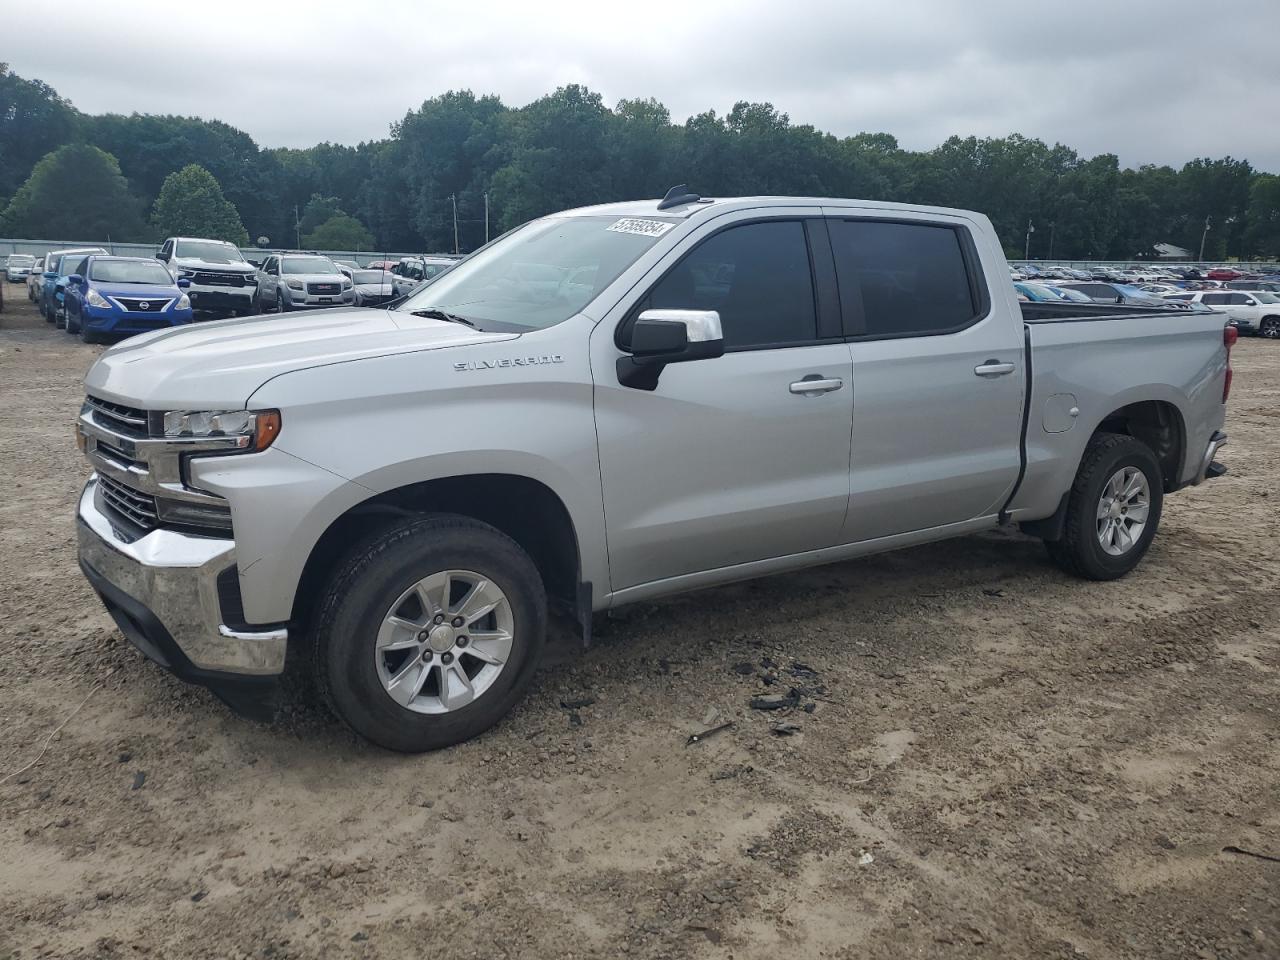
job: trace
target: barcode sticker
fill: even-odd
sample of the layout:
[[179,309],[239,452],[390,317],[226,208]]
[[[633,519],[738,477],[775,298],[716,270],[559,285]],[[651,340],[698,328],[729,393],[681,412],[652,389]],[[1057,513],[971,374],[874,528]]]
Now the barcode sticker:
[[660,236],[672,228],[674,224],[667,222],[633,218],[625,218],[617,221],[607,228],[609,231],[655,237]]

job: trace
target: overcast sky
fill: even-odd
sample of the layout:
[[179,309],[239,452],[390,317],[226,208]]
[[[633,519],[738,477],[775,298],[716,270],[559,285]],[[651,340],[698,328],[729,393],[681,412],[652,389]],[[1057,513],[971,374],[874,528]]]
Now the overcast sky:
[[1067,0],[1056,4],[994,0],[685,0],[681,2],[415,2],[396,0],[164,3],[153,0],[62,0],[35,20],[37,7],[0,0],[7,42],[0,54],[22,76],[44,79],[84,112],[175,113],[220,119],[249,132],[262,146],[307,146],[323,140],[348,143],[387,136],[389,125],[430,96],[452,88],[498,94],[508,105],[521,105],[561,85],[577,81],[599,92],[610,106],[622,98],[656,96],[678,121],[709,108],[723,114],[738,100],[769,101],[793,119],[839,135],[885,130],[910,149],[928,149],[952,134],[1003,135],[1014,131],[1069,145],[1086,155],[1114,151],[1124,164],[1180,163],[1197,156],[1246,158],[1262,169],[1280,172],[1280,0],[1260,0],[1228,10],[1202,0]]

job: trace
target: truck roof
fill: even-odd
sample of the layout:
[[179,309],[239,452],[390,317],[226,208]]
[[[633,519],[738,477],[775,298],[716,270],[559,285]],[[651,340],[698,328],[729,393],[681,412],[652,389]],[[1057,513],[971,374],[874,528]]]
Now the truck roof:
[[734,210],[767,207],[817,206],[832,208],[915,212],[958,216],[981,221],[986,217],[973,211],[952,208],[846,198],[774,196],[749,196],[745,197],[715,198],[703,197],[689,202],[659,209],[660,199],[630,201],[581,207],[554,214],[554,216],[608,216],[688,219],[704,212],[714,210],[717,214]]

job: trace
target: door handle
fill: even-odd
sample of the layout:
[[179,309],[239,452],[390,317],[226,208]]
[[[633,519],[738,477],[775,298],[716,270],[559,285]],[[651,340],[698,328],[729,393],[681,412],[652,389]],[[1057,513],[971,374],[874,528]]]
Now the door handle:
[[974,372],[977,376],[989,378],[993,378],[1011,373],[1015,370],[1015,364],[1011,362],[1000,362],[993,358],[975,367]]
[[817,375],[812,375],[792,383],[789,387],[789,392],[796,395],[813,396],[838,390],[843,387],[843,380],[838,378],[823,378]]

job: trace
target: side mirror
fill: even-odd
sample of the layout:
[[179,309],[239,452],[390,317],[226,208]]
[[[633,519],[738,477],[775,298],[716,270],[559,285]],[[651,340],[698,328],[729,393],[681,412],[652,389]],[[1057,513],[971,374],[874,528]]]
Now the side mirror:
[[56,279],[58,275],[55,271],[45,271],[42,276],[46,279]]
[[167,262],[169,258],[166,254],[160,253],[155,254],[155,259],[156,259],[162,262]]
[[714,358],[724,355],[724,343],[720,317],[716,311],[650,309],[641,313],[632,328],[629,347],[632,354],[618,358],[616,366],[619,382],[624,386],[651,391],[655,389],[660,375],[667,364]]
[[1252,306],[1257,306],[1257,301],[1252,298],[1245,298],[1245,305]]
[[81,285],[84,281],[83,276],[79,274],[71,274],[67,279],[68,285]]
[[184,277],[178,279],[176,283],[177,287],[181,289],[185,289],[191,287],[191,282],[189,278]]

